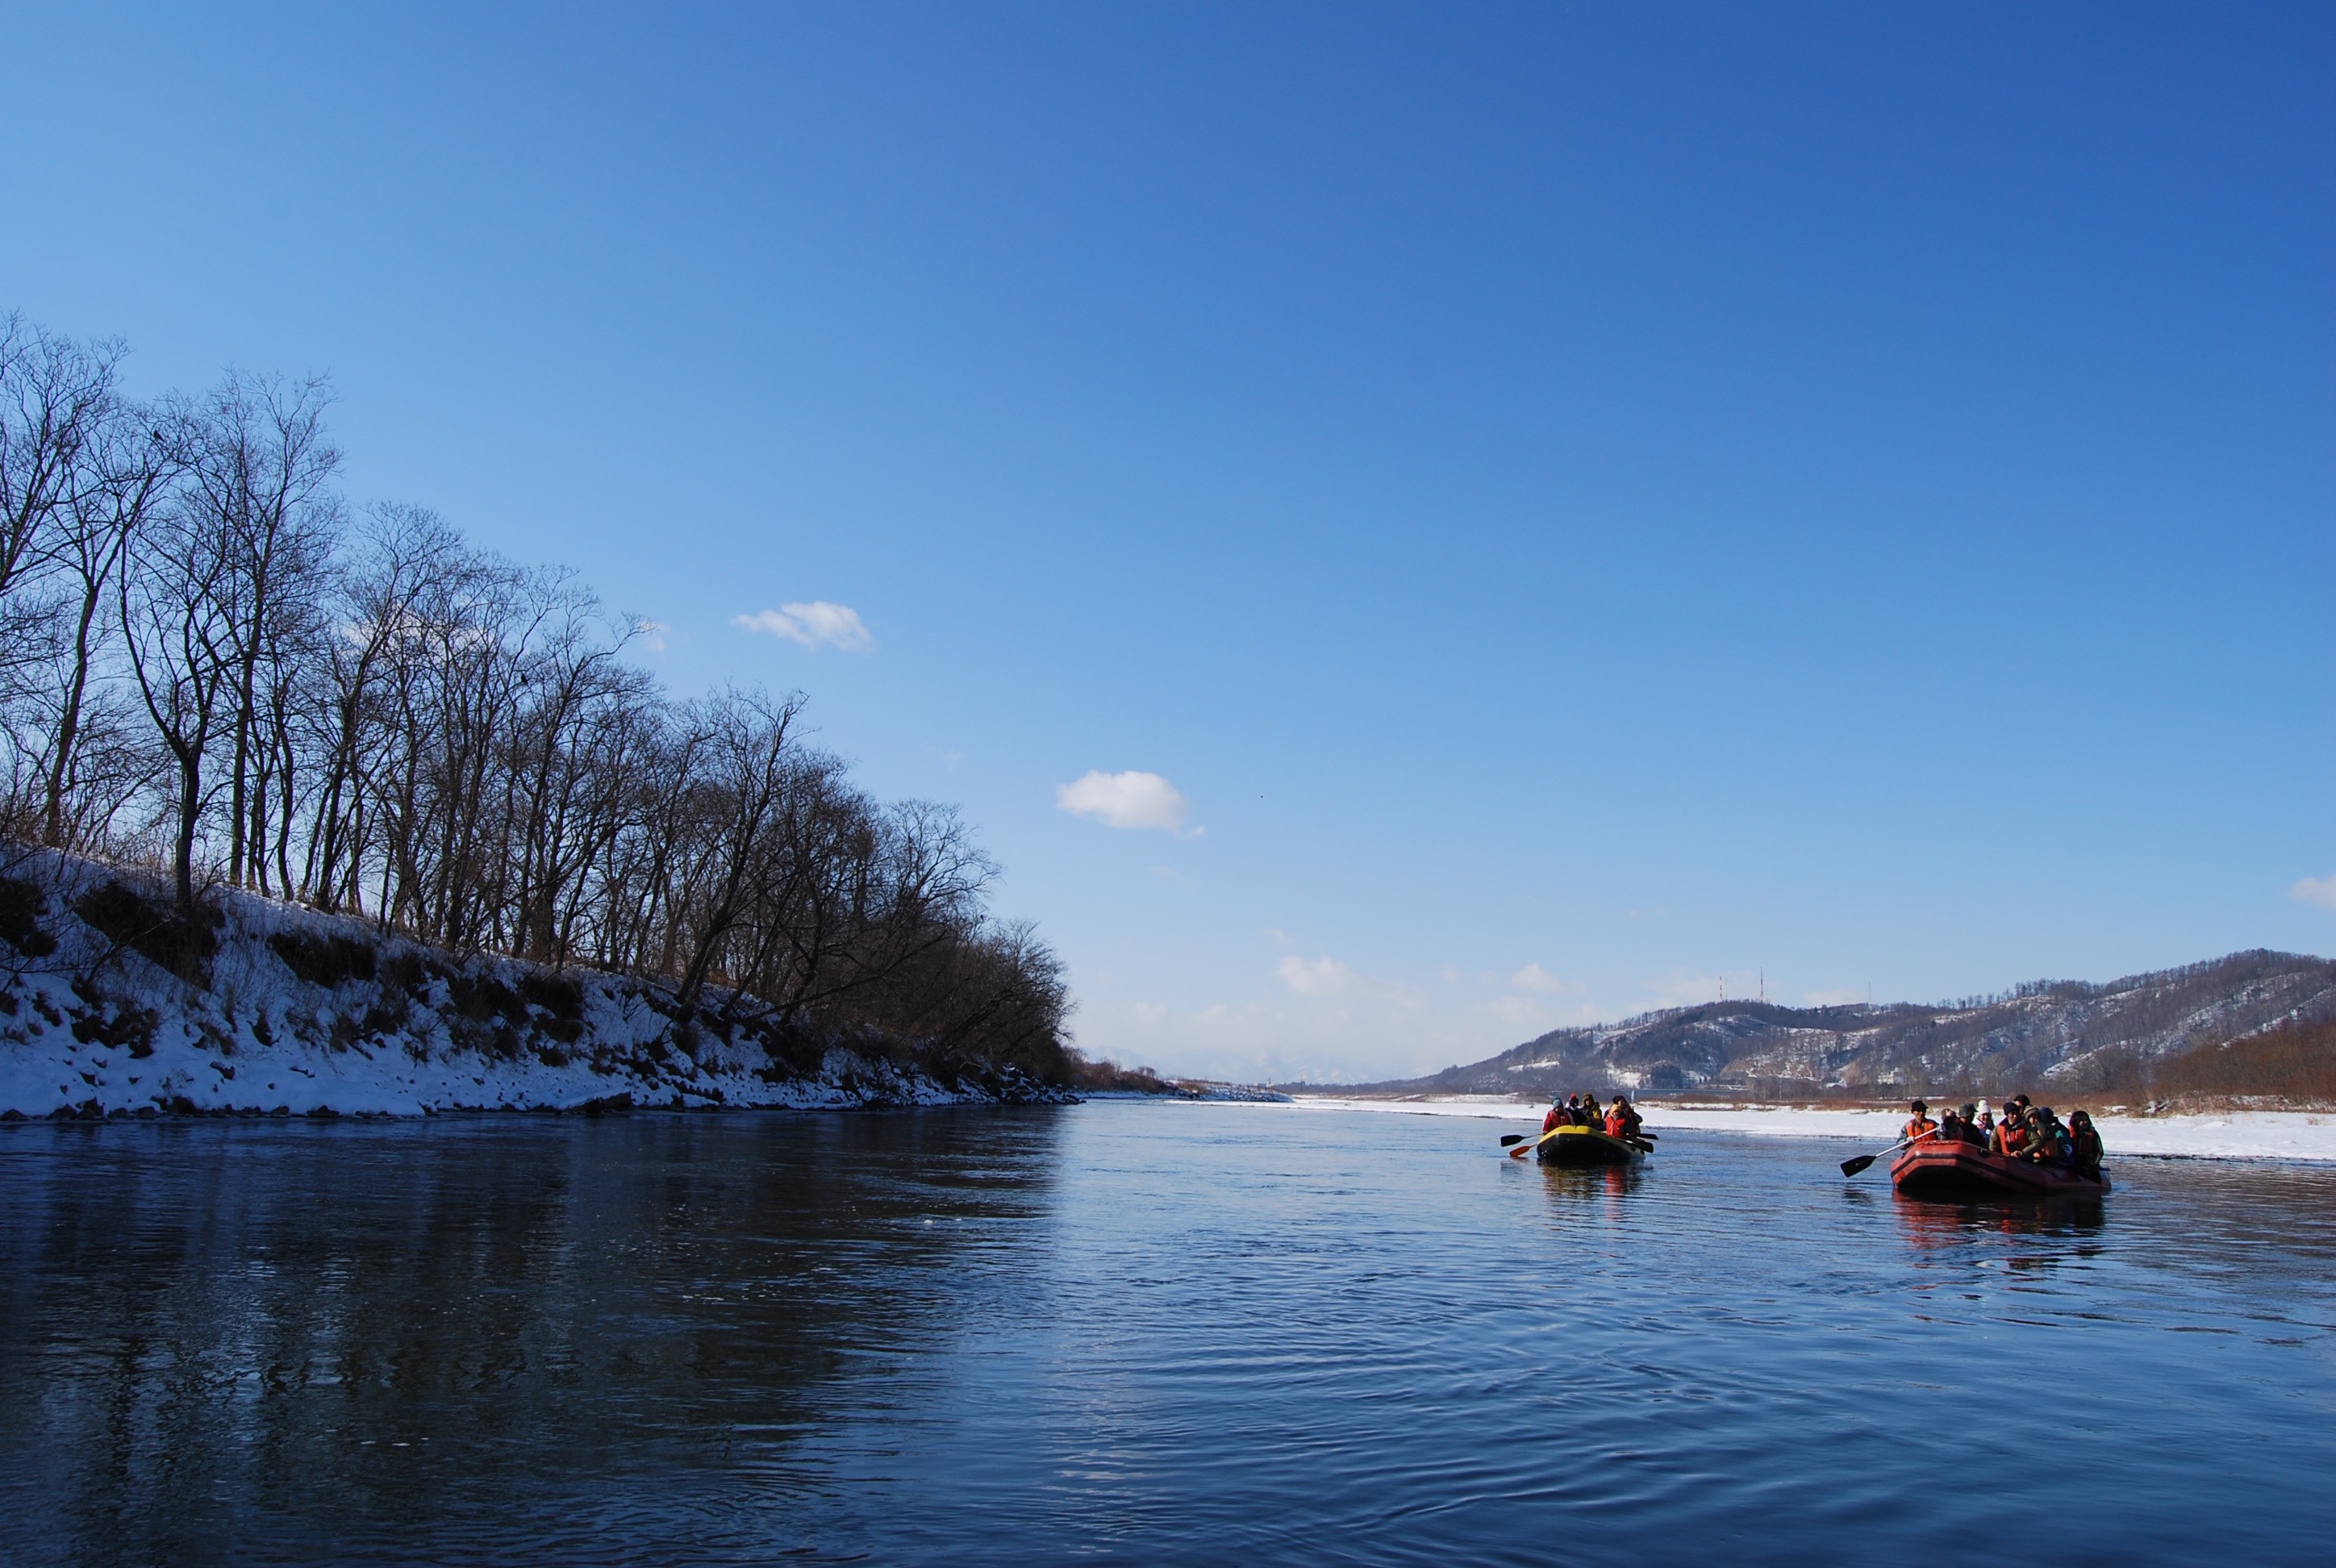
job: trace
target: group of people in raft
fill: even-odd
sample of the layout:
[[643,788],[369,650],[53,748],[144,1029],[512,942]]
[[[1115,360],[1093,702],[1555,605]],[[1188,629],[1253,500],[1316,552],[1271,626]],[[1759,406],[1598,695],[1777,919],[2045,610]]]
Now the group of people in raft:
[[1601,1110],[1595,1094],[1578,1093],[1561,1103],[1553,1102],[1543,1124],[1544,1135],[1562,1126],[1579,1126],[1599,1131],[1611,1137],[1629,1143],[1639,1138],[1643,1121],[1625,1097],[1618,1094],[1610,1107]]
[[2074,1110],[2064,1125],[2049,1106],[2035,1106],[2025,1094],[2009,1101],[2000,1120],[1988,1109],[1985,1101],[1943,1109],[1939,1119],[1932,1120],[1923,1099],[1913,1100],[1910,1108],[1913,1114],[1901,1131],[1901,1141],[1909,1145],[1930,1140],[1971,1144],[2000,1155],[2070,1171],[2082,1178],[2099,1180],[2103,1143],[2087,1111]]

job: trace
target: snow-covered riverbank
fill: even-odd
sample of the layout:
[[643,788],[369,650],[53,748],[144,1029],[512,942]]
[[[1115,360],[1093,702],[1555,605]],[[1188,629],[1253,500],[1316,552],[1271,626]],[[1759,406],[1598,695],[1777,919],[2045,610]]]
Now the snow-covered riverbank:
[[177,940],[161,895],[133,875],[52,856],[35,863],[40,881],[12,881],[17,925],[0,946],[0,1119],[184,1114],[419,1115],[451,1110],[612,1108],[618,1105],[825,1107],[1067,1100],[1072,1096],[1003,1066],[937,1061],[908,1042],[785,1030],[723,1015],[724,992],[684,1008],[667,988],[585,969],[557,970],[489,955],[455,956],[382,933],[368,924],[238,893],[220,894],[191,966],[161,944]]
[[[2217,1115],[2098,1115],[2096,1120],[2111,1155],[2336,1162],[2336,1112],[2235,1112]],[[1785,1106],[1676,1105],[1650,1102],[1641,1106],[1649,1129],[1691,1128],[1764,1136],[1841,1138],[1870,1143],[1878,1149],[1893,1142],[1903,1111]],[[1304,1096],[1294,1102],[1302,1108],[1327,1111],[1464,1116],[1537,1125],[1546,1108],[1491,1096],[1448,1096],[1397,1100]]]

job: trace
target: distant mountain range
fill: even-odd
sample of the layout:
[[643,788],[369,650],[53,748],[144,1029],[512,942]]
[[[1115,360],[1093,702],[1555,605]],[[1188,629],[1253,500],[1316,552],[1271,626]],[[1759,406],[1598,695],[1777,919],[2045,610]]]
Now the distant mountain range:
[[1582,1088],[1660,1095],[1699,1091],[1772,1099],[1848,1095],[1887,1097],[1951,1089],[1987,1094],[2051,1086],[2082,1091],[2146,1082],[2154,1065],[2275,1029],[2336,1019],[2336,960],[2254,950],[2212,961],[2097,984],[2038,981],[2004,995],[1955,1005],[1893,1004],[1799,1008],[1753,1001],[1729,1001],[1665,1010],[1612,1024],[1556,1030],[1480,1062],[1423,1077],[1363,1086],[1360,1093],[1561,1095]]

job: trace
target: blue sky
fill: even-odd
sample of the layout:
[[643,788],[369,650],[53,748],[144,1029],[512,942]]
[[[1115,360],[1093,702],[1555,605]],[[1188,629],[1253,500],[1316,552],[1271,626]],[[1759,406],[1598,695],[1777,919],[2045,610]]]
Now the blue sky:
[[2039,977],[2105,978],[2254,946],[2336,951],[2336,14],[2322,6],[1063,5],[784,7],[11,8],[0,201],[0,301],[60,330],[126,336],[141,388],[204,383],[228,364],[332,374],[352,496],[423,502],[509,555],[575,564],[614,602],[667,628],[647,659],[679,690],[735,679],[806,690],[822,736],[879,792],[962,802],[1007,871],[1001,906],[1037,920],[1071,965],[1087,1048],[1180,1072],[1367,1077],[1475,1059],[1552,1026],[1759,986],[1774,998],[1946,998]]

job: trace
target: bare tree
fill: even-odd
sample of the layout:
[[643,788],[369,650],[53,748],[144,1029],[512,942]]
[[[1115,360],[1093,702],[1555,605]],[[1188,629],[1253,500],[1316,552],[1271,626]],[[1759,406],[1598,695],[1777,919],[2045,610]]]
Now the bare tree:
[[219,388],[188,413],[186,504],[221,541],[234,588],[221,597],[232,660],[228,877],[234,883],[258,880],[251,861],[265,852],[266,803],[254,799],[254,765],[261,759],[259,671],[269,648],[311,615],[339,518],[339,502],[326,490],[341,460],[322,425],[330,389],[321,378],[253,377],[231,371]]
[[45,843],[64,848],[76,842],[73,805],[82,790],[87,705],[106,627],[101,618],[110,607],[128,549],[179,469],[176,453],[155,415],[137,406],[122,406],[96,423],[79,450],[69,506],[43,550],[62,589],[62,657],[46,772],[42,833]]
[[217,525],[209,509],[180,498],[156,511],[132,537],[116,593],[126,655],[148,714],[175,765],[172,871],[180,919],[190,923],[196,915],[192,860],[207,799],[206,764],[222,722],[232,717],[239,571],[236,539]]
[[20,591],[24,576],[40,559],[44,535],[70,504],[84,446],[115,403],[118,363],[125,351],[117,342],[85,345],[48,333],[13,314],[0,319],[0,610]]
[[770,830],[779,815],[793,772],[789,736],[803,702],[797,693],[774,703],[762,695],[732,691],[702,706],[696,716],[705,760],[699,791],[705,851],[696,867],[704,891],[683,906],[689,911],[688,956],[679,980],[679,999],[684,1007],[694,1007],[721,948],[746,915],[756,887],[754,872],[774,854]]
[[424,508],[384,504],[369,511],[353,560],[345,563],[336,580],[317,667],[316,717],[324,773],[300,886],[325,909],[346,907],[356,902],[365,845],[363,787],[370,727],[378,726],[379,684],[407,639],[425,635],[418,618],[425,585],[461,573],[467,552],[459,535]]

